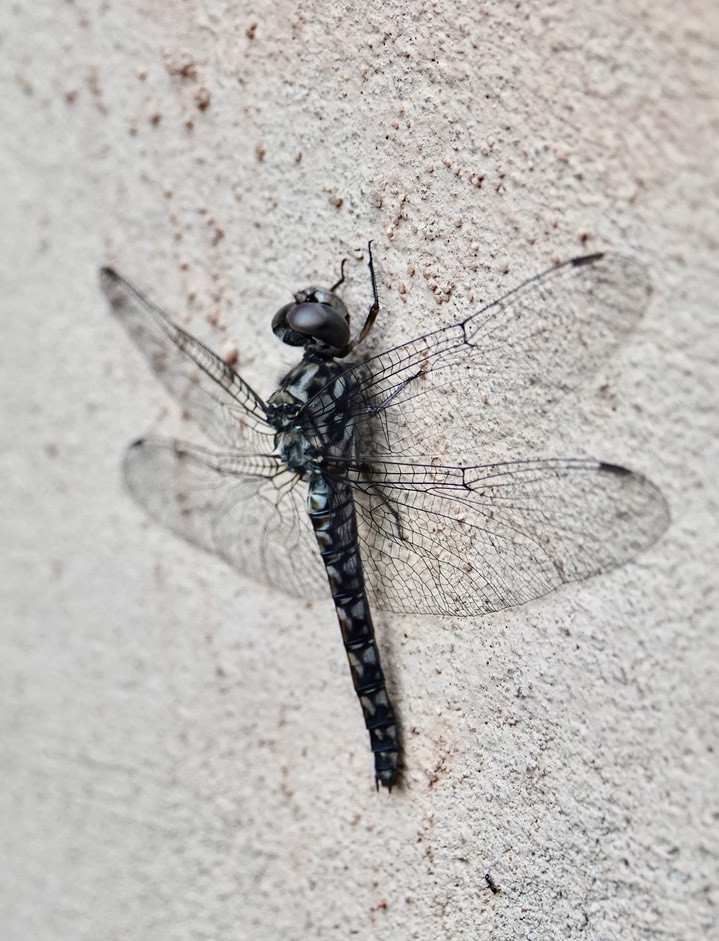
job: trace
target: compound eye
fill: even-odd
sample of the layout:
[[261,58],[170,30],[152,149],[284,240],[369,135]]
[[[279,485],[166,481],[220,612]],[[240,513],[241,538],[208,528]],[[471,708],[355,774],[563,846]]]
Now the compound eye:
[[274,333],[279,329],[285,329],[288,325],[287,320],[287,316],[290,310],[296,306],[294,302],[285,305],[278,310],[273,317],[271,326]]
[[334,349],[342,349],[348,344],[350,337],[349,327],[343,315],[328,305],[317,302],[307,302],[294,305],[288,305],[275,315],[275,320],[281,312],[286,318],[289,327],[295,331],[319,341]]

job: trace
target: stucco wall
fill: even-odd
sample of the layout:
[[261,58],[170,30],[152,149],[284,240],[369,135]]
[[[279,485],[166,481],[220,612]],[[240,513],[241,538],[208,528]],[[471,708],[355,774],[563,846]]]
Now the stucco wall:
[[[709,938],[717,930],[717,388],[719,25],[714,4],[641,3],[389,2],[362,11],[344,3],[38,3],[2,10],[0,192],[2,487],[0,670],[0,934],[5,941],[89,939],[392,939]],[[377,625],[407,740],[405,784],[390,795],[374,792],[369,752],[330,602],[300,604],[254,584],[148,523],[120,487],[119,464],[124,443],[151,427],[191,433],[110,316],[97,288],[97,268],[112,263],[217,350],[237,349],[242,373],[266,395],[291,358],[269,334],[269,317],[294,288],[335,278],[340,260],[372,237],[381,271],[383,345],[452,321],[555,260],[609,246],[640,257],[652,272],[655,298],[637,333],[562,413],[561,451],[626,463],[654,478],[670,501],[674,524],[655,547],[627,567],[513,611],[465,621],[377,615]],[[481,458],[482,428],[467,427],[467,451]],[[502,891],[489,892],[486,871]]]

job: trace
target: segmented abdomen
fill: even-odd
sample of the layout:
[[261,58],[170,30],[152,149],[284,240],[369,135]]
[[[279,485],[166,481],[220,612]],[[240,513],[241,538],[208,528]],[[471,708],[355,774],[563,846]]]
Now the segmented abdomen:
[[355,688],[362,708],[375,760],[376,783],[391,788],[397,777],[399,746],[395,715],[387,693],[365,589],[357,536],[356,516],[350,486],[329,480],[320,473],[313,473],[309,479],[308,510],[326,569]]

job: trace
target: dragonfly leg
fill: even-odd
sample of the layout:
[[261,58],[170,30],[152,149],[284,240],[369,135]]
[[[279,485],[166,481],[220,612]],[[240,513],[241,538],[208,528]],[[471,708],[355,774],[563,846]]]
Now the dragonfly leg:
[[345,276],[344,272],[347,259],[343,257],[341,264],[340,277],[338,281],[330,288],[330,292],[335,292],[335,290],[343,284],[345,280]]
[[370,274],[373,296],[373,301],[363,326],[358,336],[352,341],[348,345],[341,355],[346,355],[353,349],[364,341],[371,331],[380,308],[371,248],[371,239],[368,243],[368,253],[369,257],[368,266]]
[[402,521],[400,514],[393,501],[374,484],[368,474],[368,479],[362,482],[364,492],[373,496],[387,513],[391,516],[396,536],[399,540],[404,541],[404,535]]
[[425,372],[425,368],[420,368],[417,372],[400,383],[383,399],[378,403],[369,403],[366,410],[371,414],[375,414],[387,408],[392,402],[409,384],[422,376]]

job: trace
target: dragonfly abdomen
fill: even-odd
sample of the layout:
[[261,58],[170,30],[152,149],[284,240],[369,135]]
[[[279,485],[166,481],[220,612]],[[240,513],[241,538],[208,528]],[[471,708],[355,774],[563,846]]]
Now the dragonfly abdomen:
[[388,696],[365,588],[357,535],[355,511],[350,486],[327,480],[324,475],[316,471],[309,480],[308,510],[324,562],[356,693],[360,701],[375,760],[376,783],[391,788],[397,778],[399,746],[395,714]]

